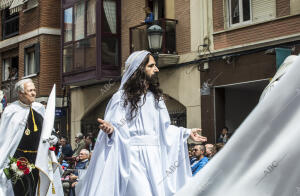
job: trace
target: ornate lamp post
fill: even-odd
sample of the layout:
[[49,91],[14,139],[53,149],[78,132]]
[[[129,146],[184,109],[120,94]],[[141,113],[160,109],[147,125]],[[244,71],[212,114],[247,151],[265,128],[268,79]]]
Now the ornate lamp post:
[[149,49],[152,52],[153,56],[157,62],[158,57],[158,53],[161,49],[162,43],[163,32],[162,28],[158,25],[151,25],[147,30],[148,37]]

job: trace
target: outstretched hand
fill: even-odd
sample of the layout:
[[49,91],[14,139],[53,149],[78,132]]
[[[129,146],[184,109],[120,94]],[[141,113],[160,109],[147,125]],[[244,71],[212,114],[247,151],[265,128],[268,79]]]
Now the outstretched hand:
[[103,120],[104,119],[99,118],[96,120],[100,123],[99,128],[103,131],[109,135],[113,133],[114,129],[114,127],[109,123],[108,122]]
[[198,134],[198,130],[199,131],[203,130],[199,128],[196,128],[192,129],[190,136],[192,140],[196,141],[197,142],[206,142],[207,140],[207,138]]

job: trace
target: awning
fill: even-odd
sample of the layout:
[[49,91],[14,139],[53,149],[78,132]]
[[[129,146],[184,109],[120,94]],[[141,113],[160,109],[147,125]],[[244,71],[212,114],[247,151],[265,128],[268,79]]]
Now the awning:
[[13,2],[10,7],[9,10],[10,8],[10,14],[12,14],[18,12],[22,9],[23,3],[24,5],[25,0],[13,0]]
[[0,0],[0,10],[2,10],[11,6],[11,5],[14,0]]

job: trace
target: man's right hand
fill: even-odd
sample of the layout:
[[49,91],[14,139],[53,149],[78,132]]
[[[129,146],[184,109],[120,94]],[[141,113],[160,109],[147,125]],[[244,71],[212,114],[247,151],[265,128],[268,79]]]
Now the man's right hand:
[[109,123],[100,118],[99,118],[96,120],[100,123],[99,128],[103,131],[109,135],[113,133],[114,129],[114,127]]

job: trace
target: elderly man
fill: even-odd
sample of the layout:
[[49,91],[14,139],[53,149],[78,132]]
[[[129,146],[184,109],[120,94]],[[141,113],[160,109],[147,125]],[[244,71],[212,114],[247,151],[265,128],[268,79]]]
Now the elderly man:
[[[68,189],[70,189],[69,196],[74,196],[75,194],[74,188],[77,183],[77,181],[79,177],[79,170],[82,170],[87,169],[87,168],[89,164],[89,156],[90,154],[88,150],[86,149],[82,149],[79,154],[79,160],[76,164],[74,172],[69,175],[70,182],[64,182],[63,185],[65,193],[65,194],[68,193]],[[71,188],[70,186],[71,184]]]
[[[31,79],[24,79],[16,83],[15,88],[18,93],[19,100],[12,103],[6,107],[2,115],[0,130],[0,178],[0,195],[13,196],[36,196],[36,190],[40,190],[38,184],[40,184],[39,179],[45,179],[40,177],[39,176],[39,169],[35,168],[37,154],[40,153],[39,146],[42,142],[41,140],[43,121],[43,117],[45,112],[45,108],[42,104],[35,102],[36,94],[35,86]],[[57,142],[56,136],[51,136],[49,143],[54,144]],[[11,178],[17,174],[18,174],[19,178]],[[12,157],[17,163],[12,164]],[[29,164],[31,168],[27,170],[23,168],[28,168]],[[20,170],[25,173],[20,174]],[[53,192],[55,192],[55,188],[53,186]],[[44,154],[49,152],[40,152]],[[49,185],[45,188],[48,190]],[[11,181],[7,181],[9,177]]]
[[193,140],[205,142],[206,138],[196,134],[201,129],[188,129],[171,125],[169,115],[163,97],[162,91],[159,87],[157,72],[159,72],[153,57],[148,51],[137,51],[130,55],[125,65],[125,72],[122,79],[120,88],[113,96],[106,109],[105,120],[99,119],[101,131],[98,136],[97,142],[94,149],[92,158],[87,172],[82,181],[79,181],[77,188],[80,192],[77,196],[91,196],[98,195],[107,196],[111,195],[118,196],[136,196],[140,195],[149,196],[164,196],[173,195],[191,177],[190,164],[188,158],[187,140],[190,135]]

